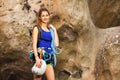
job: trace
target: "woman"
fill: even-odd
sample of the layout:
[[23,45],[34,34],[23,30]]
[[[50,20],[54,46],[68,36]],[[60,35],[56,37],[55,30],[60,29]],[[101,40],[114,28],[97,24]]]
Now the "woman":
[[[54,33],[55,37],[54,35],[55,39],[54,37],[55,41],[54,39],[55,46],[59,46],[59,41],[57,32],[54,26],[50,24],[49,23],[50,15],[49,11],[45,8],[41,8],[39,11],[38,16],[38,25],[41,29],[41,39],[39,41],[37,40],[38,34],[38,28],[36,27],[34,27],[33,32],[33,36],[32,34],[33,40],[33,49],[35,57],[36,62],[36,66],[39,67],[41,67],[41,60],[38,56],[37,49],[39,47],[43,48],[44,47],[46,52],[49,54],[52,52],[51,45],[52,38],[50,30],[51,27],[53,29]],[[50,61],[48,64],[47,62],[47,68],[45,74],[45,75],[47,79],[48,80],[55,80],[54,70],[52,65]],[[37,76],[37,75],[34,74],[34,80],[42,80],[42,78]]]

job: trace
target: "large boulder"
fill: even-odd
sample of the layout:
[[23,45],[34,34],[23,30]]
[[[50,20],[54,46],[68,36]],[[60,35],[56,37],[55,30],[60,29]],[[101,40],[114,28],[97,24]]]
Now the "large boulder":
[[[0,53],[0,70],[0,80],[33,80],[33,76],[31,70],[32,65],[33,67],[33,63],[29,58],[29,52],[32,48],[32,43],[30,33],[31,28],[36,24],[36,15],[39,9],[39,8],[44,7],[48,8],[51,14],[50,18],[50,22],[55,26],[58,32],[60,40],[60,46],[62,49],[62,53],[58,55],[57,56],[57,65],[55,69],[56,80],[119,80],[120,74],[120,70],[119,66],[120,62],[119,55],[120,57],[120,41],[119,10],[119,1],[90,0],[38,0],[14,0],[16,1],[10,0],[0,0]],[[101,29],[101,28],[105,28],[106,29]],[[108,27],[113,27],[111,28]]]

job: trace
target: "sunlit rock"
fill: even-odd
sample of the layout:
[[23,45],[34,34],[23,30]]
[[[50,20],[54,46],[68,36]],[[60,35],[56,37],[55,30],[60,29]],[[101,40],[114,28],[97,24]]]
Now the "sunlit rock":
[[[55,68],[55,72],[56,80],[119,80],[120,76],[120,67],[119,69],[120,61],[120,30],[119,21],[120,23],[119,16],[120,7],[119,4],[120,2],[116,0],[112,1],[108,0],[107,1],[103,0],[13,0],[0,0],[0,70],[0,80],[33,80],[33,76],[31,70],[33,64],[29,58],[29,52],[32,48],[32,43],[30,33],[31,28],[36,24],[36,16],[39,9],[39,8],[44,7],[48,8],[50,12],[50,21],[56,28],[58,32],[60,40],[60,46],[62,49],[62,53],[58,55],[57,56],[57,65]],[[111,28],[108,27],[113,27]]]

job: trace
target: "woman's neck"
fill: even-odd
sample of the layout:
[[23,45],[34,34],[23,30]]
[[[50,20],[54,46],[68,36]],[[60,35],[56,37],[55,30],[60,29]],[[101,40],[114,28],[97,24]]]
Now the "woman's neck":
[[42,23],[41,27],[46,28],[47,28],[48,24]]
[[48,24],[46,23],[40,23],[42,22],[38,23],[38,25],[42,27],[47,28]]
[[41,28],[45,31],[49,32],[48,25],[49,24],[42,23],[41,26]]

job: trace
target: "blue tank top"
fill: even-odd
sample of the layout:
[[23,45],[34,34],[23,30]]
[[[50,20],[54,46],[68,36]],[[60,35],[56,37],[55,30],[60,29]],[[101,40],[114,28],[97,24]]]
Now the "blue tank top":
[[50,30],[49,32],[45,31],[42,29],[41,32],[41,38],[38,42],[38,47],[42,47],[46,49],[44,50],[49,53],[53,50],[51,48],[51,44],[52,38]]

